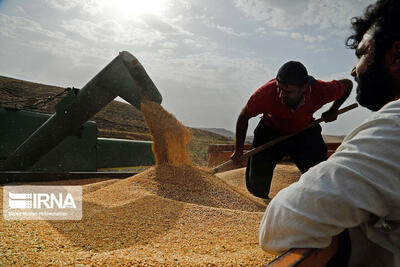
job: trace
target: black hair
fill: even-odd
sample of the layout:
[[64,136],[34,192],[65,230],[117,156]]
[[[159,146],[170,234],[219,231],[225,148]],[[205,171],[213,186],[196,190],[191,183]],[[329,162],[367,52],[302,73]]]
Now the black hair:
[[351,22],[353,31],[353,34],[346,39],[346,46],[352,49],[356,49],[366,31],[373,25],[376,27],[374,36],[373,36],[375,43],[375,51],[386,52],[396,40],[400,40],[400,0],[379,0],[374,4],[369,5],[365,10],[363,17],[354,17]]

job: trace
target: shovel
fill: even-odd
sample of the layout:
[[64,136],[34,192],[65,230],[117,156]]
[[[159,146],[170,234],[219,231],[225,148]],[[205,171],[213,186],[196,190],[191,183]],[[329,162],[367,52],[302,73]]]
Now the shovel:
[[[295,133],[278,137],[262,145],[252,149],[243,154],[240,160],[242,161],[249,157],[274,145],[295,135],[299,133],[324,121],[323,117],[318,119],[312,122],[305,128]],[[229,167],[233,166],[233,160],[229,160],[213,168],[213,173],[217,173],[228,168]],[[340,109],[337,113],[338,115],[344,113],[357,107],[358,105],[359,104],[355,103]]]

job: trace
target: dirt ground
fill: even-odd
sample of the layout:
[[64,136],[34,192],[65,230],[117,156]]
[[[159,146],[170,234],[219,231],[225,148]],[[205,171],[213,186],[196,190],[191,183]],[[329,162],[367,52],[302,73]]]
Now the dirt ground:
[[[52,184],[81,185],[83,190],[83,218],[79,221],[4,221],[1,208],[0,221],[0,266],[37,266],[47,265],[102,266],[119,265],[148,266],[260,266],[272,260],[275,256],[262,251],[258,243],[258,230],[260,221],[267,204],[248,193],[245,187],[244,175],[245,169],[239,169],[212,175],[208,169],[190,166],[172,166],[163,164],[129,178],[112,180],[96,179],[75,180],[40,183],[36,184]],[[300,174],[296,167],[289,163],[278,164],[274,174],[270,196],[275,196],[278,191],[299,179]],[[1,204],[3,200],[3,191],[0,187]]]

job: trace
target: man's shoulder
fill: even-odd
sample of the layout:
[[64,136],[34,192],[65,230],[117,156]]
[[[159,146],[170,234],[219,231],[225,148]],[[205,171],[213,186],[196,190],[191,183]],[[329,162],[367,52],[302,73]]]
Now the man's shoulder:
[[400,100],[396,100],[388,103],[378,111],[372,114],[362,123],[346,136],[344,141],[352,139],[356,137],[365,138],[364,134],[365,135],[369,135],[375,139],[379,139],[383,140],[385,136],[389,136],[398,135],[400,128]]
[[392,115],[400,118],[400,99],[398,99],[393,101],[392,101],[383,106],[376,114],[377,116],[382,115]]
[[400,126],[400,99],[394,101],[392,101],[383,106],[381,109],[374,113],[367,119],[367,123],[371,121],[379,120],[382,121],[391,121],[390,124],[394,123],[399,126]]
[[267,96],[271,97],[275,95],[276,91],[276,79],[273,79],[269,81],[256,90],[253,95],[260,95]]
[[259,88],[260,91],[260,89],[265,90],[275,90],[276,88],[276,80],[275,78],[271,80],[266,83]]

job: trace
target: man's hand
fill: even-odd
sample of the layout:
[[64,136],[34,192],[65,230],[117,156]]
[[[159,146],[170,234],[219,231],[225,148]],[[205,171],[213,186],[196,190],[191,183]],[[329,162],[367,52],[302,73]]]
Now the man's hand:
[[338,116],[337,110],[333,109],[329,109],[329,110],[321,114],[321,116],[324,120],[326,122],[331,122],[336,120]]
[[243,150],[238,150],[236,149],[234,153],[231,156],[231,160],[232,160],[234,165],[239,165],[242,161],[243,163],[243,159],[241,159],[243,155]]
[[338,115],[337,113],[340,107],[345,101],[349,96],[351,92],[353,86],[352,82],[348,79],[341,79],[343,80],[339,80],[339,81],[343,86],[345,90],[343,96],[340,98],[335,100],[329,110],[323,113],[322,113],[321,117],[323,118],[325,122],[329,122],[334,121],[336,120]]
[[231,156],[231,161],[232,159],[234,165],[238,165],[244,160],[239,160],[242,158],[245,139],[248,126],[248,122],[249,118],[247,111],[247,107],[245,106],[242,110],[237,120],[236,127],[236,140],[235,151]]

